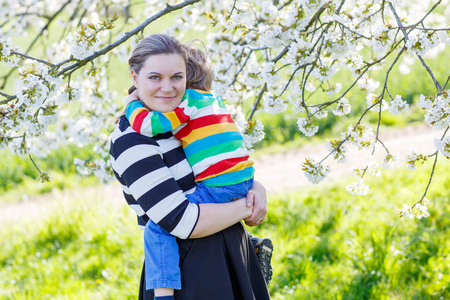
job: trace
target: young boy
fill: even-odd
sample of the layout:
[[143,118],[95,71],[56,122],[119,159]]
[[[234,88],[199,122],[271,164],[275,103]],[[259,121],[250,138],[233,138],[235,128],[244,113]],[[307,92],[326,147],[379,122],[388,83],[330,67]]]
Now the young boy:
[[[184,96],[174,111],[164,113],[148,110],[141,101],[137,100],[137,93],[132,93],[129,97],[129,103],[126,109],[126,115],[133,129],[145,136],[153,136],[171,131],[177,139],[181,141],[188,161],[192,168],[197,185],[194,193],[185,196],[191,203],[222,203],[245,197],[253,184],[253,176],[254,172],[253,163],[249,158],[248,152],[243,145],[243,138],[221,98],[209,93],[213,76],[210,63],[206,55],[200,50],[193,47],[185,46],[188,53],[187,74],[187,85],[191,89],[186,89]],[[144,234],[146,249],[146,263],[155,259],[155,251],[160,251],[150,242],[157,239],[161,240],[161,235],[165,236],[163,242],[171,246],[170,253],[174,253],[173,247],[176,247],[175,237],[165,232],[157,225],[149,221]],[[252,241],[255,247],[267,283],[271,279],[272,271],[270,264],[272,245],[270,240],[252,237]],[[157,263],[153,264],[152,269],[164,268],[174,270],[174,279],[179,276],[178,260],[171,255],[167,266],[162,266]],[[181,289],[181,283],[168,287],[175,289]]]

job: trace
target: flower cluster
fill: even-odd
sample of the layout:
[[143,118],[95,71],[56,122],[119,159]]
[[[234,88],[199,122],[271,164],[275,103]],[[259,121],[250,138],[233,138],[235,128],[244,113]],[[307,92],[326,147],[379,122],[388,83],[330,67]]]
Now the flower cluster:
[[409,52],[414,53],[418,55],[424,55],[430,50],[438,46],[441,42],[439,38],[441,36],[434,32],[427,32],[422,30],[418,31],[416,30],[409,33],[409,38],[407,42],[406,41],[406,46]]
[[313,136],[318,131],[319,127],[314,125],[311,121],[310,119],[302,118],[299,117],[297,121],[297,126],[298,124],[299,129],[304,135],[309,136]]
[[276,96],[271,94],[269,91],[268,93],[264,95],[264,109],[267,113],[272,114],[277,114],[282,112],[286,110],[288,106],[283,100]]
[[263,124],[258,120],[254,121],[247,121],[242,131],[242,133],[244,141],[244,145],[248,150],[252,149],[254,144],[260,141],[264,138],[265,135],[264,128]]
[[98,50],[100,42],[99,37],[101,33],[104,33],[114,28],[114,22],[118,19],[118,15],[115,14],[111,17],[106,19],[97,26],[90,22],[85,25],[81,27],[81,30],[75,33],[69,33],[66,39],[70,47],[70,51],[73,57],[78,60],[82,60],[92,55],[96,51]]
[[78,33],[69,33],[67,37],[66,38],[67,43],[70,45],[70,52],[72,56],[76,59],[81,60],[87,57],[92,55],[98,48],[99,43],[97,42],[91,42],[87,40],[82,38],[82,36]]
[[393,114],[393,115],[397,115],[405,111],[409,108],[409,104],[406,101],[402,100],[402,99],[401,95],[396,95],[396,97],[389,103],[388,108],[389,112]]
[[372,47],[374,51],[381,53],[383,53],[389,50],[395,39],[396,33],[398,31],[390,29],[386,26],[381,26],[374,29],[372,40]]
[[369,93],[366,97],[366,103],[368,107],[372,107],[371,110],[374,111],[379,111],[380,109],[379,105],[381,105],[381,111],[384,111],[389,108],[385,100],[384,99],[380,100],[380,95]]
[[335,139],[327,139],[326,145],[329,150],[330,151],[334,151],[333,154],[334,159],[338,161],[339,162],[344,162],[348,157],[347,149],[344,144],[341,143],[343,142]]
[[428,209],[426,205],[426,204],[430,203],[428,199],[424,198],[421,202],[424,204],[418,203],[414,206],[414,208],[411,207],[407,204],[403,204],[401,208],[397,210],[399,217],[404,217],[407,219],[412,219],[415,217],[418,219],[426,218],[430,216]]
[[436,139],[434,141],[436,150],[440,152],[445,156],[448,158],[450,158],[450,138],[448,135],[446,138],[445,136],[442,140]]
[[437,130],[447,128],[450,124],[450,98],[449,91],[445,90],[440,94],[435,97],[425,97],[424,95],[420,95],[419,102],[420,107],[426,111],[425,117],[425,121],[428,125]]
[[425,156],[422,154],[416,154],[413,150],[411,153],[406,155],[406,168],[409,170],[413,171],[417,169],[416,162],[422,163],[422,164],[427,160],[427,156]]
[[398,155],[387,154],[384,158],[381,163],[381,167],[382,166],[386,169],[391,169],[398,163],[399,159]]
[[3,40],[0,35],[0,62],[2,62],[8,66],[12,67],[16,67],[19,66],[19,62],[20,60],[18,56],[14,55],[13,51],[14,52],[21,52],[20,48],[16,46],[14,46],[11,38],[9,37],[4,40]]
[[339,100],[336,107],[333,111],[333,113],[337,116],[341,116],[349,114],[351,111],[351,106],[349,103],[348,99],[344,98],[339,99]]
[[367,194],[369,191],[369,187],[365,184],[363,179],[361,177],[354,182],[346,186],[346,191],[353,195],[358,195],[362,196]]
[[327,175],[330,171],[330,170],[329,166],[325,166],[320,163],[315,161],[312,157],[307,157],[301,166],[305,176],[311,183],[316,184],[323,180]]
[[373,133],[372,128],[368,125],[369,126],[365,126],[360,124],[355,127],[351,125],[349,125],[347,132],[341,134],[342,139],[347,139],[348,137],[348,141],[355,145],[360,149],[366,149],[370,148],[373,144],[373,140],[372,139]]

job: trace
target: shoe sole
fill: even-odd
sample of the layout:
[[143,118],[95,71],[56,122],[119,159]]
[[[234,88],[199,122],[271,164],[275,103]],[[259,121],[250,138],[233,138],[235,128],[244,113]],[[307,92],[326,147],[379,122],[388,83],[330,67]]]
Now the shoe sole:
[[272,273],[273,273],[271,264],[271,260],[273,249],[273,245],[270,239],[262,239],[262,241],[257,244],[255,248],[255,249],[259,262],[263,276],[266,282],[266,284],[268,284],[272,278]]

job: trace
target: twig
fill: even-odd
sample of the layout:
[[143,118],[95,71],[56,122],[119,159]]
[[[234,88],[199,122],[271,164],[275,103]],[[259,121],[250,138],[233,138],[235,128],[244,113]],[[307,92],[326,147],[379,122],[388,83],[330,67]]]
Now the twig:
[[259,94],[253,106],[249,116],[248,119],[248,121],[251,121],[256,110],[260,102],[265,91],[267,91],[267,83],[264,83],[264,85]]
[[378,114],[378,122],[377,126],[376,139],[378,140],[380,126],[381,124],[382,104],[382,103],[384,96],[384,91],[387,91],[392,100],[392,95],[391,95],[387,86],[388,82],[388,78],[393,67],[398,61],[400,57],[406,49],[405,45],[400,51],[389,68],[386,73],[385,81],[382,92],[381,91],[379,103],[380,106]]
[[15,51],[11,51],[12,54],[23,57],[27,59],[33,60],[47,65],[51,67],[54,67],[55,65],[47,61],[32,57],[25,54],[20,53]]
[[29,156],[29,158],[33,164],[36,169],[37,169],[40,174],[42,174],[41,170],[39,168],[33,159],[31,155],[32,154],[27,155]]
[[447,80],[444,85],[443,89],[446,89],[446,87],[450,79],[450,76],[448,76]]
[[14,96],[12,96],[7,94],[1,91],[0,90],[0,95],[6,98],[9,98]]
[[[436,87],[438,93],[442,93],[442,89],[439,83],[433,74],[431,70],[420,55],[416,53],[416,54],[424,67],[432,78],[433,81]],[[403,33],[403,34],[405,38],[405,44],[409,41],[409,37],[406,31],[404,26],[403,26],[399,17],[391,2],[389,2],[389,5],[392,12],[393,13],[399,27]],[[437,4],[432,8],[432,10],[442,1],[440,0],[439,0]]]
[[[424,193],[419,201],[412,205],[411,210],[418,204],[422,202],[426,195],[431,184],[434,174],[437,163],[439,152],[440,151],[436,151],[433,155],[435,155],[435,160],[434,160],[430,176],[429,180],[425,189]],[[441,136],[441,141],[443,140],[447,133],[449,129],[449,127],[447,127],[442,137]]]
[[250,57],[254,50],[250,50],[250,51],[247,56],[241,67],[236,73],[234,77],[232,82],[228,85],[231,86],[236,82],[236,81],[239,75],[240,74],[247,63]]

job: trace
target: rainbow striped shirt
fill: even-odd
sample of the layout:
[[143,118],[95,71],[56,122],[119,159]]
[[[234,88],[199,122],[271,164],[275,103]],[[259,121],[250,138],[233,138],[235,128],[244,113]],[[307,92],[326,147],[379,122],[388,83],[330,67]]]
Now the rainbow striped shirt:
[[206,91],[187,89],[180,104],[174,111],[165,113],[147,110],[141,101],[133,101],[126,107],[126,115],[133,129],[139,133],[151,137],[161,133],[172,131],[175,137],[180,140],[188,161],[194,172],[196,182],[202,181],[206,186],[222,186],[240,183],[252,178],[254,173],[253,161],[249,160],[248,150],[243,146],[243,138],[221,98]]

